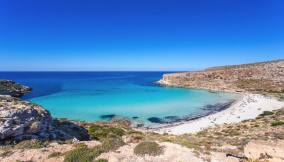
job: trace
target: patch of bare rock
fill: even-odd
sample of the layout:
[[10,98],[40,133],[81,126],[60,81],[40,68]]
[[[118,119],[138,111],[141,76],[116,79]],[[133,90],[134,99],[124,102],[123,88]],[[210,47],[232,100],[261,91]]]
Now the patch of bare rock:
[[245,146],[244,151],[245,156],[251,159],[256,159],[265,161],[266,160],[272,162],[283,162],[284,160],[284,140],[272,141],[267,141],[255,140],[250,142]]

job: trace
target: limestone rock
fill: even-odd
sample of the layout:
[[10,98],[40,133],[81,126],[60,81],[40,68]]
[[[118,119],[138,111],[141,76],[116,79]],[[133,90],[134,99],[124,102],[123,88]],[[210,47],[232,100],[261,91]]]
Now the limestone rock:
[[12,139],[18,141],[28,139],[51,140],[70,140],[75,138],[79,140],[89,140],[89,136],[86,129],[72,122],[67,120],[61,121],[52,118],[49,112],[40,106],[20,99],[9,96],[0,95],[0,141],[4,141],[8,139]]
[[6,80],[2,80],[0,83],[0,142],[5,142],[5,140],[14,140],[19,141],[27,139],[54,140],[70,140],[75,138],[79,140],[88,140],[89,136],[87,130],[84,128],[79,126],[72,122],[68,121],[59,121],[52,118],[49,112],[40,106],[17,98],[31,91],[31,88],[15,83],[17,82]]
[[11,138],[19,139],[32,138],[36,137],[37,138],[46,138],[46,133],[51,129],[51,123],[52,119],[50,113],[38,105],[33,104],[10,96],[6,96],[0,95],[0,140]]
[[247,144],[244,149],[244,153],[246,157],[252,159],[263,160],[263,161],[267,160],[271,162],[279,162],[284,161],[284,140],[272,141],[268,141],[254,140],[256,141],[252,141]]

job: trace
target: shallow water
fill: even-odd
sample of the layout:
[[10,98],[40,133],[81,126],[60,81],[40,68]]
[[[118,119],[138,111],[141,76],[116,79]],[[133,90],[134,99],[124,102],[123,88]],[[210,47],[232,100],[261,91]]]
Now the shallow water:
[[[163,72],[20,72],[0,72],[0,79],[11,79],[32,87],[33,92],[23,98],[41,105],[48,109],[54,117],[67,118],[77,120],[95,121],[102,120],[109,120],[113,117],[125,117],[146,123],[148,125],[152,124],[148,119],[152,117],[164,119],[166,117],[169,119],[175,118],[192,117],[205,114],[215,109],[214,106],[208,107],[208,105],[214,105],[220,103],[225,103],[238,98],[238,95],[234,94],[218,92],[214,93],[204,90],[198,90],[178,88],[161,87],[153,83],[162,77]],[[207,106],[206,111],[204,108]]]

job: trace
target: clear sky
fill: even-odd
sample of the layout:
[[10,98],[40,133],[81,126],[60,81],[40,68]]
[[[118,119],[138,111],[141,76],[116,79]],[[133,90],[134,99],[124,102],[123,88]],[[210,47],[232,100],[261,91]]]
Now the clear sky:
[[72,70],[97,70],[101,71],[108,70],[114,71],[123,70],[188,70],[205,68],[209,66],[244,63],[277,59],[284,58],[284,0],[0,0],[0,71],[26,71],[57,70],[61,71]]

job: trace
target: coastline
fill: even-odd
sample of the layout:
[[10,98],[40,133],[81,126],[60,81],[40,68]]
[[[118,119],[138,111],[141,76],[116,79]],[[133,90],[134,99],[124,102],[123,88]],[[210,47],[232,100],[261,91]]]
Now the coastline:
[[[283,94],[284,90],[283,70],[284,64],[284,60],[278,60],[274,61],[264,62],[257,63],[209,68],[201,71],[186,72],[178,73],[164,74],[162,78],[156,83],[162,86],[189,88],[196,89],[204,89],[215,92],[224,92],[237,93],[241,95],[241,98],[235,102],[228,108],[201,118],[194,120],[177,124],[154,130],[156,133],[165,133],[178,135],[188,133],[195,133],[210,127],[213,127],[217,125],[233,123],[238,123],[242,121],[255,118],[265,111],[271,111],[284,108],[284,98]],[[266,94],[271,94],[270,97],[264,95]]]
[[227,88],[221,89],[218,87],[219,88],[215,88],[209,87],[211,88],[206,87],[192,86],[181,85],[173,83],[168,82],[162,79],[158,81],[155,83],[161,86],[168,87],[182,88],[191,89],[202,90],[206,90],[210,92],[220,92],[231,93],[240,94],[244,94],[247,92],[245,91],[239,90]]
[[150,129],[148,130],[161,134],[166,133],[175,135],[179,135],[189,133],[196,133],[210,127],[213,127],[217,125],[235,123],[250,119],[253,119],[265,111],[270,111],[280,109],[284,107],[284,102],[271,97],[268,97],[258,94],[245,93],[240,99],[233,103],[230,107],[226,109],[197,119],[179,123],[177,123],[163,127]]

